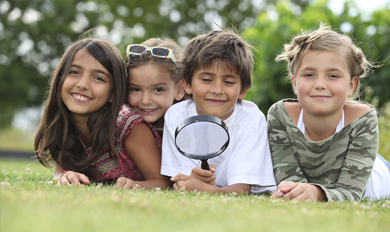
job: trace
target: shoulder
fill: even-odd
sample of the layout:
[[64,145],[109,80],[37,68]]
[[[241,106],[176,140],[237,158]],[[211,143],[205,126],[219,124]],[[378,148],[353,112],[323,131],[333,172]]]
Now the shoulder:
[[254,103],[250,101],[244,100],[240,102],[242,103],[237,103],[235,107],[235,110],[239,116],[240,120],[246,120],[265,121],[265,116],[255,103]]
[[300,113],[302,109],[302,108],[298,101],[296,100],[295,100],[288,99],[283,101],[283,104],[285,108],[287,113],[291,120],[295,125],[297,125]]
[[192,116],[192,112],[194,111],[194,105],[195,103],[191,100],[184,100],[186,101],[179,102],[169,107],[164,117],[165,123],[175,123],[173,124],[179,123],[186,118]]
[[375,109],[371,107],[367,104],[355,102],[352,102],[345,104],[344,109],[345,121],[345,125],[347,125],[359,118],[365,115],[369,112],[372,111],[373,115],[377,116],[376,115]]
[[128,130],[129,128],[131,132],[131,130],[135,125],[144,120],[138,113],[127,104],[123,104],[121,108],[116,121],[116,127],[117,133],[122,133],[123,130]]
[[298,120],[299,114],[302,108],[301,107],[297,100],[293,99],[283,99],[273,104],[268,111],[267,116],[267,118],[268,122],[269,122],[275,119],[284,120],[292,121],[296,124]]

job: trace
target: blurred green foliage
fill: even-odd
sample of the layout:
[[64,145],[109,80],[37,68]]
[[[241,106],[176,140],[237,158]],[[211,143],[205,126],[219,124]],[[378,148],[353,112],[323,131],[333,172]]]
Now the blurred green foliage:
[[[335,16],[327,7],[327,1],[292,0],[288,1],[266,0],[145,0],[141,1],[113,0],[109,1],[103,0],[1,0],[0,8],[0,129],[10,125],[15,113],[27,107],[39,106],[43,102],[50,77],[64,50],[84,32],[93,28],[99,36],[106,37],[114,42],[124,55],[124,50],[127,44],[141,42],[151,37],[170,37],[183,46],[193,37],[200,33],[213,29],[218,29],[217,24],[223,27],[236,27],[257,49],[253,86],[246,98],[257,103],[265,114],[272,103],[280,99],[293,96],[289,83],[284,77],[286,64],[274,62],[275,55],[280,52],[283,44],[287,42],[302,29],[310,29],[318,27],[320,21],[328,22],[336,28],[351,26],[351,33],[358,41],[363,42],[363,48],[368,56],[375,61],[385,61],[389,56],[390,51],[386,45],[389,39],[390,9],[378,9],[369,19],[365,18],[352,2],[345,5],[344,13]],[[384,66],[375,72],[375,76],[370,76],[368,85],[372,86],[375,95],[380,97],[379,105],[383,104],[390,96],[388,89],[390,76],[386,75],[390,67]]]
[[[37,106],[43,102],[48,85],[48,81],[64,50],[84,32],[94,27],[99,37],[106,37],[114,42],[124,55],[127,44],[141,42],[151,37],[170,37],[179,42],[183,47],[189,39],[200,33],[216,27],[215,23],[224,26],[234,25],[240,29],[254,24],[257,14],[263,10],[266,5],[272,4],[277,0],[190,0],[186,1],[176,0],[145,0],[139,1],[117,0],[90,0],[86,1],[76,0],[1,0],[0,5],[0,105],[0,129],[10,125],[15,113],[23,108]],[[294,2],[305,2],[305,0],[294,0]]]
[[316,30],[319,26],[320,22],[325,22],[329,24],[337,31],[350,35],[358,46],[361,47],[368,59],[382,66],[366,77],[363,83],[362,99],[364,99],[364,86],[370,86],[373,90],[373,96],[379,99],[378,106],[381,106],[390,99],[390,74],[389,60],[390,54],[389,42],[390,36],[390,1],[387,8],[376,10],[369,19],[356,5],[353,1],[347,1],[344,5],[344,11],[339,15],[335,15],[327,6],[328,1],[322,0],[313,3],[304,7],[301,13],[293,12],[294,6],[288,1],[278,1],[273,12],[263,12],[258,15],[256,25],[245,30],[243,36],[249,42],[258,50],[255,53],[255,64],[252,89],[248,93],[246,98],[255,102],[265,114],[271,105],[277,101],[286,98],[295,98],[290,82],[287,78],[287,62],[275,62],[275,56],[283,51],[283,44],[289,43],[295,35],[301,34],[301,30]]

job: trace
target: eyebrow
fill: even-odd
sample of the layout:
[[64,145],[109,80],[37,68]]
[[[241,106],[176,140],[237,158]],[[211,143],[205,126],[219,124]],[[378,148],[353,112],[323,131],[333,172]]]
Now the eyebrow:
[[[302,69],[300,70],[302,71],[315,71],[316,69],[312,67],[306,67]],[[333,71],[342,72],[340,69],[336,68],[330,68],[325,70],[327,71],[330,72],[328,71]]]
[[[154,84],[151,86],[167,86],[168,84],[169,83],[162,82],[160,83]],[[132,83],[130,82],[130,84],[129,82],[130,86],[143,86],[138,84]]]
[[[94,69],[91,71],[103,74],[110,78],[111,78],[111,75],[107,73],[102,70],[98,69]],[[71,67],[80,68],[78,69],[83,69],[83,67],[79,65],[75,64],[71,64]]]
[[[233,74],[225,74],[227,75],[223,75],[223,77],[233,78],[237,78],[238,80],[238,76],[237,76]],[[209,72],[202,72],[198,74],[201,75],[211,75],[215,76],[215,73]]]

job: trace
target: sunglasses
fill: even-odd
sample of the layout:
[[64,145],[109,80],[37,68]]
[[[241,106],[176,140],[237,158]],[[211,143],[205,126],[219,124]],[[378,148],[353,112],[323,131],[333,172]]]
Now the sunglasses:
[[150,51],[153,56],[161,58],[169,58],[176,62],[176,60],[171,49],[163,47],[149,47],[144,45],[138,44],[131,44],[127,46],[126,54],[132,54],[141,55],[142,53],[146,51]]

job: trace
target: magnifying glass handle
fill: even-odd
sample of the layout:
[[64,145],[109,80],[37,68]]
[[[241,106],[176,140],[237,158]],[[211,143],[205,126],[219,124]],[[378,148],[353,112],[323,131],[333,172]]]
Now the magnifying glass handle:
[[200,161],[202,161],[201,168],[205,170],[209,170],[209,165],[207,161],[207,159],[203,160]]

